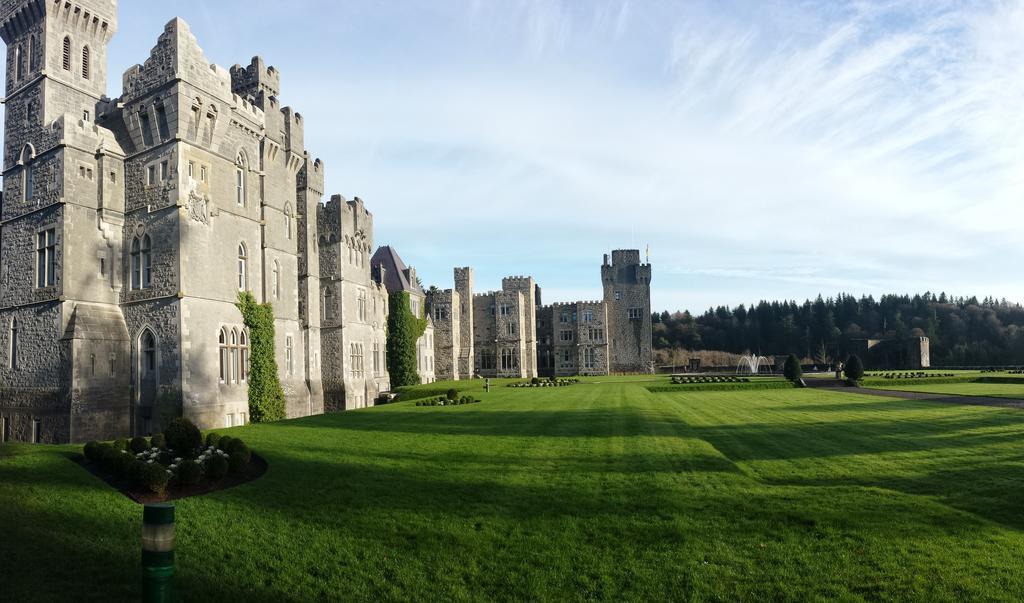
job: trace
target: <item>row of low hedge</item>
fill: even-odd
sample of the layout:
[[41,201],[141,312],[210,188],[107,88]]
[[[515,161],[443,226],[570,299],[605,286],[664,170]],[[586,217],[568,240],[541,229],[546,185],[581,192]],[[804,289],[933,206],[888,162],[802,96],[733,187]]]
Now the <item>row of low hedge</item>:
[[791,389],[795,387],[792,382],[781,380],[757,381],[735,383],[700,383],[665,385],[647,386],[647,390],[652,393],[686,392],[705,391],[725,391],[758,390]]
[[438,388],[440,387],[425,388],[421,386],[404,386],[393,389],[398,395],[398,401],[403,402],[407,402],[447,395],[448,388]]
[[517,388],[532,387],[563,387],[575,384],[579,382],[579,379],[573,378],[559,378],[551,377],[551,378],[544,380],[535,377],[528,382],[519,382],[507,384],[507,387]]
[[875,373],[870,375],[870,377],[888,379],[911,379],[934,378],[948,378],[957,377],[957,375],[953,373],[938,373],[916,372],[903,372],[901,373]]
[[743,383],[750,382],[749,378],[742,377],[722,376],[673,376],[670,383],[677,384],[704,383]]
[[[862,379],[859,384],[866,387],[877,386],[912,385],[925,385],[932,384],[936,385],[945,384],[953,384],[977,382],[979,378],[975,376],[952,376],[950,377],[943,377],[905,378],[897,380],[887,379],[874,377]],[[898,384],[893,382],[898,380]]]
[[200,432],[189,420],[180,418],[172,421],[163,433],[147,438],[119,439],[109,443],[89,442],[82,448],[85,457],[106,471],[128,481],[135,487],[163,495],[169,484],[192,485],[200,483],[204,477],[216,483],[227,474],[244,470],[251,461],[251,451],[241,439],[212,433],[208,434],[204,443]]
[[459,398],[453,399],[446,396],[440,396],[434,399],[424,401],[424,400],[416,401],[415,406],[454,406],[479,403],[481,401],[474,398],[473,396],[466,395]]

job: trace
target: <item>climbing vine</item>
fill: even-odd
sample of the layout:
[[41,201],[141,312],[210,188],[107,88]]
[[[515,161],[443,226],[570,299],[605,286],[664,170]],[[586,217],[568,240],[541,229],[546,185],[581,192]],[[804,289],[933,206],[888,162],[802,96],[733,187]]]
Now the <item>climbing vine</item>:
[[416,342],[423,334],[428,323],[427,318],[412,315],[409,292],[400,291],[389,295],[389,311],[387,327],[386,349],[389,374],[392,388],[420,384],[420,377],[418,373],[416,351]]
[[273,310],[271,304],[259,304],[250,292],[240,292],[237,306],[242,313],[244,324],[249,330],[250,339],[249,402],[250,419],[254,422],[266,422],[284,419],[286,415],[284,395],[279,379],[274,351],[275,343],[275,332]]

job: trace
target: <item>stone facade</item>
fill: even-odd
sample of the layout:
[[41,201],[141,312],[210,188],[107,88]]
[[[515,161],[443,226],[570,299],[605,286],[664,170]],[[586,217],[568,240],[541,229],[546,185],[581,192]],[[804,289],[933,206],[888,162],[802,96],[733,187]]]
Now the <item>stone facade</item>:
[[930,341],[928,337],[917,336],[900,339],[860,339],[851,341],[850,345],[852,352],[858,355],[862,360],[866,370],[917,370],[930,368]]
[[[521,378],[653,372],[650,301],[651,265],[640,262],[639,250],[617,250],[605,256],[601,271],[605,299],[541,305],[541,288],[529,277],[510,277],[503,279],[502,290],[473,295],[471,268],[455,268],[455,289],[436,290],[427,298],[435,328],[435,355],[438,360],[436,375],[438,379],[464,379],[476,376]],[[462,361],[472,357],[472,365]]]
[[335,198],[324,206],[324,166],[305,151],[302,115],[279,104],[280,74],[258,58],[229,70],[210,64],[184,21],[169,21],[147,60],[124,72],[120,98],[106,98],[106,47],[117,28],[117,0],[1,0],[0,35],[8,46],[2,204],[0,219],[0,438],[42,442],[73,442],[155,432],[171,417],[185,415],[205,429],[246,423],[248,411],[248,335],[235,301],[242,290],[274,306],[277,361],[289,418],[368,405],[389,384],[383,361],[371,364],[375,348],[383,356],[387,301],[382,285],[371,278],[368,257],[372,244],[372,216],[360,202]]

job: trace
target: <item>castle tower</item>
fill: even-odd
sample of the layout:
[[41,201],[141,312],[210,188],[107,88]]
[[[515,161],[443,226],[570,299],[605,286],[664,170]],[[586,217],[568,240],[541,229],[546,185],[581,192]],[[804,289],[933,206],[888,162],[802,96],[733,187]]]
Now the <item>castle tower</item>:
[[107,45],[116,30],[116,0],[4,0],[0,5],[0,35],[7,46],[6,104],[0,242],[0,346],[0,417],[11,439],[36,442],[59,442],[112,437],[128,433],[128,337],[122,313],[117,305],[124,202],[122,149],[111,133],[93,124],[104,103]]
[[639,250],[613,250],[610,263],[609,256],[605,255],[601,271],[605,302],[607,306],[608,340],[610,347],[610,370],[617,373],[628,372],[648,373],[653,371],[652,330],[650,295],[651,265],[641,263]]
[[473,271],[471,267],[454,268],[454,276],[455,290],[458,295],[460,320],[459,327],[459,352],[457,373],[462,380],[472,378],[475,374],[474,366],[475,360],[474,352]]

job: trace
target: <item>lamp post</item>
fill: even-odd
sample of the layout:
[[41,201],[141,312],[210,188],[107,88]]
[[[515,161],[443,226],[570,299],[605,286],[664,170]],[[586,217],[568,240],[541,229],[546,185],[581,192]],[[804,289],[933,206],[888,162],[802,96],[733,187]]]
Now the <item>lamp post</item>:
[[172,503],[145,504],[142,529],[142,598],[146,603],[168,602],[172,600],[172,581],[175,570],[174,559],[175,537],[174,523],[175,519],[175,507]]

